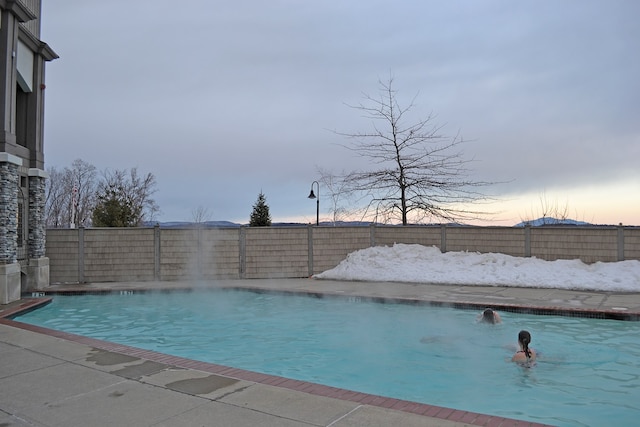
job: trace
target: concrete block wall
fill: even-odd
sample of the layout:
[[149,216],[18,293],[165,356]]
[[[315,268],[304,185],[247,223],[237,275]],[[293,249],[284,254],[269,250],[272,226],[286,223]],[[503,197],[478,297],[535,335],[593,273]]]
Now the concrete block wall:
[[192,228],[188,229],[155,229],[159,235],[158,280],[209,280],[225,278],[237,278],[240,269],[239,258],[239,230],[234,228],[224,229]]
[[631,229],[624,229],[624,239],[623,248],[625,259],[635,259],[640,260],[640,228],[635,228]]
[[205,279],[228,278],[238,278],[240,267],[240,239],[239,241],[240,230],[236,229],[203,229],[201,234],[202,260],[201,276]]
[[408,226],[404,227],[398,226],[377,226],[373,228],[373,244],[377,246],[392,246],[396,243],[411,244],[417,244],[425,246],[435,246],[440,247],[441,243],[441,227]]
[[546,260],[567,259],[579,259],[586,263],[591,263],[599,261],[609,262],[618,261],[618,230],[615,226],[610,228],[602,227],[573,227],[569,228],[557,227],[533,227],[531,231],[531,256]]
[[96,228],[84,230],[84,281],[89,282],[124,281],[146,281],[154,279],[154,238],[153,229],[147,228]]
[[281,278],[308,277],[308,227],[248,227],[244,229],[245,268],[241,275],[245,278]]
[[445,252],[455,252],[460,251],[490,253],[501,253],[520,257],[525,256],[525,228],[476,227],[446,227],[444,230],[443,244]]
[[360,227],[347,229],[340,227],[310,227],[310,234],[312,255],[308,275],[316,274],[334,267],[344,260],[349,253],[354,251],[372,246],[371,242],[372,238],[372,232],[371,227]]
[[534,256],[545,260],[566,259],[580,259],[587,263],[628,259],[640,260],[640,227],[528,227],[522,228],[500,227],[407,227],[385,226],[355,227],[294,226],[290,227],[251,227],[210,229],[188,228],[179,229],[141,228],[53,229],[47,231],[46,254],[50,262],[50,283],[169,280],[211,280],[225,278],[277,278],[306,277],[335,267],[351,252],[372,246],[390,246],[395,243],[418,244],[437,247],[444,251],[463,251],[504,253],[514,256]]
[[164,229],[160,230],[159,247],[160,256],[159,269],[159,280],[187,280],[198,279],[200,275],[198,251],[199,250],[198,237],[199,230],[194,228],[186,229]]
[[46,255],[50,261],[50,283],[76,283],[80,281],[79,274],[79,230],[59,229],[48,229],[46,236]]
[[189,228],[187,229],[155,229],[159,235],[158,280],[210,280],[218,278],[237,278],[239,270],[239,230],[235,228],[223,229]]

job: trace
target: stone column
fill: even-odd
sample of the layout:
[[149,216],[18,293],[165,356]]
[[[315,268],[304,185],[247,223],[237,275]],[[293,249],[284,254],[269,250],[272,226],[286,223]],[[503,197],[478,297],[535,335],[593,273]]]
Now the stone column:
[[45,186],[48,175],[45,171],[32,167],[29,171],[29,196],[28,219],[28,259],[26,291],[40,290],[49,286],[49,259],[45,256],[46,234],[45,201]]
[[18,157],[4,152],[0,152],[0,304],[6,304],[21,299],[21,267],[17,261],[18,215],[18,189],[19,181],[18,166],[22,164],[22,160]]

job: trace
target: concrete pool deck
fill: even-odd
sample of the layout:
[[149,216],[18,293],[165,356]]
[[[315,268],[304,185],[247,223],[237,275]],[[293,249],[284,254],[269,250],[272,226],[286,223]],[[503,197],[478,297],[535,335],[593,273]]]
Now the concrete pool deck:
[[[0,307],[0,425],[5,426],[219,426],[321,426],[342,427],[365,426],[541,426],[539,424],[386,398],[175,357],[24,324],[7,319],[11,314],[39,303],[43,300],[26,296],[23,300]],[[211,282],[126,282],[52,286],[43,291],[46,297],[62,292],[96,292],[165,290],[218,287],[334,295],[391,300],[421,301],[472,308],[490,306],[500,310],[571,314],[584,316],[640,319],[640,293],[587,292],[551,289],[421,284],[357,282],[304,279],[249,280],[222,280]]]

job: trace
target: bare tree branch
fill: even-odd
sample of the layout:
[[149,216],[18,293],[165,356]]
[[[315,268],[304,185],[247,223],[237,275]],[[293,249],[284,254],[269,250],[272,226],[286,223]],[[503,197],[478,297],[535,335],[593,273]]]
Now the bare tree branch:
[[329,171],[318,167],[317,170],[320,177],[319,181],[324,185],[328,191],[331,205],[330,210],[334,226],[349,214],[349,212],[345,205],[348,201],[350,194],[346,181],[342,178],[345,174],[343,171],[342,175],[336,175]]
[[210,220],[212,215],[208,208],[204,207],[201,205],[196,208],[192,210],[192,218],[193,222],[199,225],[200,225]]
[[374,166],[372,170],[354,171],[345,175],[343,187],[350,192],[359,194],[361,200],[368,200],[365,212],[372,216],[375,207],[375,218],[387,221],[399,218],[404,226],[410,220],[420,222],[438,219],[456,222],[473,220],[485,216],[486,212],[460,207],[472,203],[486,202],[492,200],[478,190],[493,183],[473,180],[469,166],[472,161],[465,158],[461,147],[466,141],[458,134],[451,138],[441,134],[442,126],[435,125],[432,113],[423,119],[407,124],[404,119],[414,107],[413,101],[406,107],[401,107],[397,101],[397,92],[393,86],[393,76],[386,82],[380,81],[380,95],[378,99],[365,95],[363,103],[350,107],[362,111],[365,118],[372,120],[372,130],[368,132],[336,133],[353,141],[344,147],[363,157],[368,158]]
[[96,181],[96,170],[94,166],[80,159],[75,159],[70,168],[66,167],[62,172],[54,168],[48,170],[49,175],[46,192],[46,219],[47,227],[54,228],[61,228],[68,227],[72,224],[86,226],[90,225],[92,213],[95,203]]

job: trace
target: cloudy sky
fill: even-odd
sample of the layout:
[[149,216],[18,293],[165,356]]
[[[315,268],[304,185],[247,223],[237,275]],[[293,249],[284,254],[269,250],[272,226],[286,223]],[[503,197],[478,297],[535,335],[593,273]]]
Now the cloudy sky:
[[[501,201],[490,206],[494,225],[508,225],[540,216],[543,204],[567,209],[570,217],[588,222],[640,224],[640,3],[630,0],[543,0],[341,1],[248,0],[244,1],[169,0],[43,0],[42,37],[61,57],[48,64],[46,81],[45,166],[63,168],[79,158],[101,170],[138,168],[139,173],[153,173],[157,180],[158,221],[189,221],[198,207],[206,209],[212,219],[246,223],[259,193],[264,192],[274,222],[286,221],[315,222],[315,202],[307,199],[312,181],[319,179],[318,168],[336,173],[371,167],[369,163],[343,147],[347,141],[335,132],[357,133],[371,130],[371,122],[347,105],[361,103],[364,94],[378,97],[379,81],[393,76],[399,104],[406,106],[415,98],[412,114],[419,119],[432,113],[446,135],[460,134],[468,141],[463,147],[476,180],[499,182],[486,190]],[[321,186],[321,220],[331,218],[326,189]]]

